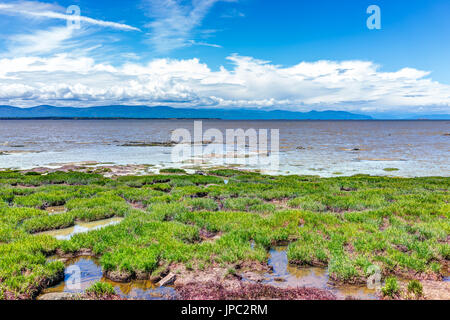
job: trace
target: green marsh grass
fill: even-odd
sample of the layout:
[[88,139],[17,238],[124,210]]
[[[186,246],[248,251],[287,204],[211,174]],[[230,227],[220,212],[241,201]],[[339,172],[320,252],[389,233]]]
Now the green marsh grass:
[[[359,175],[351,177],[320,178],[315,176],[266,176],[256,173],[225,169],[210,170],[206,175],[191,175],[172,171],[162,175],[134,176],[107,178],[95,173],[61,172],[32,175],[14,171],[0,171],[0,297],[15,295],[19,297],[34,298],[42,288],[60,280],[64,265],[47,259],[56,252],[76,253],[83,249],[90,249],[97,255],[104,270],[128,272],[131,276],[143,272],[154,275],[163,272],[171,263],[180,263],[193,270],[205,270],[208,266],[220,265],[229,270],[236,270],[235,266],[248,260],[266,264],[270,248],[279,244],[288,244],[287,255],[292,264],[325,266],[334,280],[345,282],[365,281],[371,265],[377,264],[385,275],[403,274],[436,276],[450,257],[450,245],[448,241],[450,230],[449,178],[431,177],[413,179]],[[95,221],[112,217],[125,217],[121,223],[85,233],[76,234],[69,240],[57,240],[47,235],[34,235],[39,232],[72,226],[77,221]],[[64,206],[67,211],[53,215],[42,209],[57,205]],[[386,295],[396,295],[393,280],[387,282]],[[217,235],[210,241],[204,241],[204,234]]]

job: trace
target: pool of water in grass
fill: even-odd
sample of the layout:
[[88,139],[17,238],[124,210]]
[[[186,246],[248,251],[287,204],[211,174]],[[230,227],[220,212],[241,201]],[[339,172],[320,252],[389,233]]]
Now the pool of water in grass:
[[104,227],[117,224],[121,222],[124,219],[119,217],[112,218],[106,219],[90,222],[81,222],[74,225],[73,227],[55,230],[46,231],[38,234],[41,235],[50,235],[54,237],[59,240],[68,240],[76,234],[82,233],[86,232],[100,229]]
[[[71,293],[82,293],[96,282],[99,281],[110,283],[115,289],[117,294],[124,298],[140,300],[153,300],[170,299],[175,296],[175,290],[170,287],[160,287],[150,281],[138,280],[127,283],[118,283],[105,278],[101,267],[97,258],[93,257],[79,257],[67,261],[65,270],[64,281],[53,287],[45,289],[41,294],[66,292]],[[78,274],[80,280],[76,286],[74,280],[78,278]]]
[[52,207],[48,207],[45,209],[49,214],[50,215],[54,215],[63,213],[67,211],[65,207],[63,206],[50,206]]
[[322,289],[331,290],[339,299],[344,299],[350,296],[357,299],[370,300],[378,299],[376,295],[376,290],[367,288],[365,285],[333,285],[330,281],[329,275],[326,268],[314,267],[300,267],[289,264],[287,256],[287,247],[283,246],[274,248],[270,251],[269,265],[273,268],[272,272],[265,275],[264,283],[280,287],[312,287]]

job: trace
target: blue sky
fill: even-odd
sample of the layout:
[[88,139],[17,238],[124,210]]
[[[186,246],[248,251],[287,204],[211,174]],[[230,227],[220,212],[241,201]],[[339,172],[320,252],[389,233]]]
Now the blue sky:
[[[89,106],[111,104],[136,104],[205,107],[287,109],[301,111],[331,109],[374,113],[450,113],[450,2],[446,0],[390,0],[386,1],[364,0],[269,1],[255,0],[186,0],[86,1],[0,1],[0,104],[10,104],[24,107],[41,104]],[[368,30],[366,9],[371,5],[378,5],[381,11],[381,30]],[[82,16],[79,29],[67,29],[66,10],[70,5],[78,5]]]

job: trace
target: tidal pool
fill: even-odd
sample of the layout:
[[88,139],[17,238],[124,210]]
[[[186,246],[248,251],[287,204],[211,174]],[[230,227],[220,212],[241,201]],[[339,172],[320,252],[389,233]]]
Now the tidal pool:
[[50,215],[54,215],[66,212],[67,211],[65,207],[63,206],[50,206],[52,207],[48,207],[45,209]]
[[76,234],[82,233],[86,232],[100,229],[104,227],[117,224],[121,222],[124,219],[119,217],[112,218],[106,219],[90,222],[76,223],[73,227],[62,229],[46,231],[38,234],[41,235],[50,235],[54,237],[59,240],[68,240],[72,238]]
[[[175,296],[175,290],[170,287],[160,287],[150,281],[138,280],[127,283],[118,283],[105,278],[101,267],[97,258],[93,257],[83,257],[67,260],[64,277],[64,281],[53,287],[45,289],[41,294],[66,292],[71,293],[82,293],[96,282],[99,281],[110,283],[115,289],[117,294],[124,298],[139,300],[154,300],[169,299]],[[76,281],[78,278],[80,281]]]
[[363,285],[337,285],[335,286],[330,283],[329,275],[326,268],[312,267],[300,267],[289,264],[286,252],[287,248],[286,246],[273,248],[270,252],[269,265],[273,267],[273,272],[266,274],[263,283],[279,287],[311,287],[329,290],[336,294],[338,298],[343,299],[349,296],[359,299],[368,300],[378,299],[376,295],[376,289],[370,289]]

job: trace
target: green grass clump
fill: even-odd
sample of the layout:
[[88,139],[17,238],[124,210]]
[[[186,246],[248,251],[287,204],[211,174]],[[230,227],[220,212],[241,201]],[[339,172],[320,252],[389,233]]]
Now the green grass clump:
[[326,242],[318,236],[310,234],[307,236],[305,235],[302,239],[289,245],[287,253],[289,261],[299,264],[303,265],[303,264],[315,266],[319,266],[326,265],[329,259],[329,254],[326,247]]
[[70,214],[76,219],[82,221],[94,221],[109,218],[114,216],[121,217],[125,216],[126,214],[130,212],[131,208],[122,198],[111,194],[112,195],[103,195],[85,199],[80,199],[78,198],[68,201],[65,206],[69,210],[68,214]]
[[159,169],[160,173],[179,174],[184,174],[187,172],[183,169],[173,168],[166,168],[164,169]]
[[213,199],[205,198],[195,198],[191,199],[185,200],[185,204],[189,207],[194,211],[206,210],[209,211],[216,211],[218,208],[218,204]]
[[423,287],[420,281],[414,279],[414,280],[409,281],[407,288],[408,293],[412,294],[413,295],[417,298],[419,298],[423,296]]
[[322,212],[326,210],[326,206],[322,203],[311,198],[306,196],[307,197],[296,198],[289,201],[288,202],[288,206],[292,208],[299,208],[305,210],[313,211]]
[[382,291],[383,296],[387,297],[394,298],[399,294],[399,286],[396,278],[394,277],[390,277],[386,279],[385,286],[381,289]]
[[262,203],[257,203],[259,204],[254,204],[249,206],[248,209],[249,211],[259,213],[267,214],[274,213],[276,209],[276,207],[274,204]]
[[14,199],[14,203],[19,206],[34,207],[39,208],[43,208],[51,206],[57,206],[64,205],[67,200],[73,197],[73,194],[60,190],[50,190],[47,188],[42,189],[42,191],[30,194],[29,195],[17,196]]
[[75,218],[73,214],[69,212],[61,214],[42,216],[37,217],[26,220],[23,222],[22,227],[26,232],[30,233],[34,233],[56,229],[66,228],[74,225]]
[[28,299],[35,298],[38,293],[44,288],[55,284],[63,279],[64,264],[59,261],[51,262],[47,262],[46,256],[50,254],[57,248],[58,241],[48,236],[26,236],[6,244],[0,244],[0,279],[3,279],[0,283],[0,290],[4,292],[9,292],[18,297],[21,296]]
[[48,214],[46,211],[33,208],[19,207],[4,207],[0,209],[0,221],[10,224],[15,225],[22,224],[24,220],[39,217],[47,216]]
[[216,170],[210,170],[208,173],[212,175],[220,176],[225,177],[230,177],[241,174],[241,172],[237,170],[229,169],[218,169]]
[[240,211],[245,211],[250,207],[263,204],[263,201],[259,199],[251,198],[231,198],[233,199],[229,199],[225,200],[223,204],[225,209]]
[[[153,197],[162,196],[165,194],[164,192],[155,190],[148,188],[139,188],[119,187],[115,192],[115,194],[125,199],[126,201],[134,203],[147,201]],[[170,191],[170,186],[169,189]]]
[[160,255],[161,255],[159,246],[153,246],[145,248],[125,247],[120,247],[112,252],[108,252],[103,255],[101,259],[101,263],[105,271],[114,270],[132,273],[139,271],[144,272],[151,272],[157,267]]
[[86,290],[86,293],[95,295],[96,296],[100,297],[109,295],[113,295],[115,294],[115,290],[113,286],[109,283],[102,282],[98,281],[99,282],[96,282]]

